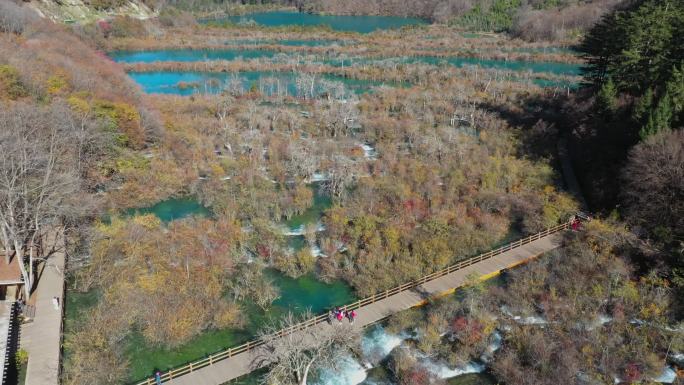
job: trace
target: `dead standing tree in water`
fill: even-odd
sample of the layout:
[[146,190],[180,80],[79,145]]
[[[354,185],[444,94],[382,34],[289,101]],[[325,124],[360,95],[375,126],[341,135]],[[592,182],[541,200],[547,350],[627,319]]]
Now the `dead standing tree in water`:
[[9,263],[12,257],[17,258],[24,284],[24,294],[29,298],[34,282],[33,268],[38,257],[36,251],[47,230],[54,226],[58,221],[73,205],[68,204],[78,190],[77,159],[78,150],[71,139],[73,133],[68,112],[59,107],[40,109],[25,105],[17,105],[3,110],[0,114],[0,183],[0,238],[6,254],[4,263]]
[[309,375],[322,368],[330,368],[335,369],[343,360],[345,355],[360,344],[360,334],[359,330],[346,323],[332,325],[324,324],[315,325],[284,336],[277,335],[281,330],[293,327],[302,321],[313,317],[309,311],[300,317],[296,317],[291,312],[280,321],[262,330],[260,337],[265,343],[255,351],[255,357],[252,364],[254,368],[269,367],[268,371],[263,378],[263,384],[286,384],[307,385]]

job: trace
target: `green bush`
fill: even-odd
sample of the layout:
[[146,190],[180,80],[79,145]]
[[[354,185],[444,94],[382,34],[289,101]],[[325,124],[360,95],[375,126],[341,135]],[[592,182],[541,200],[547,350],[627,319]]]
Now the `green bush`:
[[90,5],[94,8],[98,10],[107,10],[120,7],[126,4],[127,0],[89,0],[88,3]]
[[15,100],[21,97],[27,96],[28,93],[21,81],[17,69],[8,65],[0,65],[0,99],[5,97],[11,100]]
[[147,29],[145,27],[145,22],[131,17],[119,16],[111,20],[111,29],[110,34],[114,37],[142,37],[148,35]]
[[23,366],[27,364],[29,358],[28,353],[27,351],[23,349],[19,349],[16,353],[15,355],[15,359],[17,366]]
[[513,17],[517,11],[521,6],[521,0],[494,0],[489,7],[479,4],[465,14],[452,20],[450,24],[470,30],[489,31],[495,31],[497,32],[509,30],[513,24]]

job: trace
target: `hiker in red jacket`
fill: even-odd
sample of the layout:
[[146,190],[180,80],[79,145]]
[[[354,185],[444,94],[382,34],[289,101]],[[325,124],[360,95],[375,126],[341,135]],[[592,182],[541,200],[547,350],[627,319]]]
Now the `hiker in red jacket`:
[[356,311],[354,310],[352,310],[347,312],[347,315],[351,325],[352,324],[353,324],[357,315]]

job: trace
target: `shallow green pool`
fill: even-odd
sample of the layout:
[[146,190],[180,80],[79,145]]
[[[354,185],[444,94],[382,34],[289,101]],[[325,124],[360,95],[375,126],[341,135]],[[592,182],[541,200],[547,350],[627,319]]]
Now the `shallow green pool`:
[[[101,291],[94,289],[84,293],[79,292],[71,289],[67,289],[65,300],[65,315],[63,328],[65,333],[72,332],[77,324],[83,320],[84,312],[97,304],[101,297]],[[71,283],[66,285],[70,287]]]
[[126,339],[126,355],[130,362],[131,380],[137,380],[153,374],[156,369],[164,371],[201,358],[229,347],[239,345],[253,338],[262,327],[290,311],[298,315],[309,309],[315,314],[319,314],[332,307],[352,302],[356,300],[351,288],[342,281],[335,281],[329,284],[324,283],[318,280],[311,274],[294,279],[286,276],[273,269],[267,269],[266,274],[280,290],[281,296],[267,312],[252,304],[246,303],[242,305],[249,322],[244,330],[227,329],[206,331],[182,346],[172,349],[167,349],[149,346],[140,333],[135,333]]
[[192,198],[173,198],[158,203],[152,206],[144,208],[138,208],[126,210],[126,215],[139,215],[154,214],[161,220],[164,222],[168,222],[194,215],[199,216],[206,217],[211,215],[211,211],[202,205],[196,200]]
[[303,212],[302,214],[294,216],[285,222],[288,227],[293,230],[310,223],[317,223],[321,218],[325,210],[329,209],[332,205],[332,200],[329,195],[321,193],[321,192],[317,185],[312,186],[314,192],[313,201],[313,205]]

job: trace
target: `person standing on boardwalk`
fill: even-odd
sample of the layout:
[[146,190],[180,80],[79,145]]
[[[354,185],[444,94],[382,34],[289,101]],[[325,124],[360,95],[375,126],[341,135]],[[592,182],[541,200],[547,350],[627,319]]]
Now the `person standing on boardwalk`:
[[352,310],[347,312],[348,318],[350,322],[350,324],[354,324],[355,319],[357,315],[356,311],[354,310]]
[[576,216],[573,216],[570,223],[571,227],[572,230],[575,231],[579,230],[580,224],[581,223],[579,218],[575,215]]
[[162,385],[161,375],[160,371],[156,371],[155,376],[155,384],[158,385]]
[[327,319],[328,324],[332,324],[334,318],[334,314],[332,310],[331,310],[328,312]]

